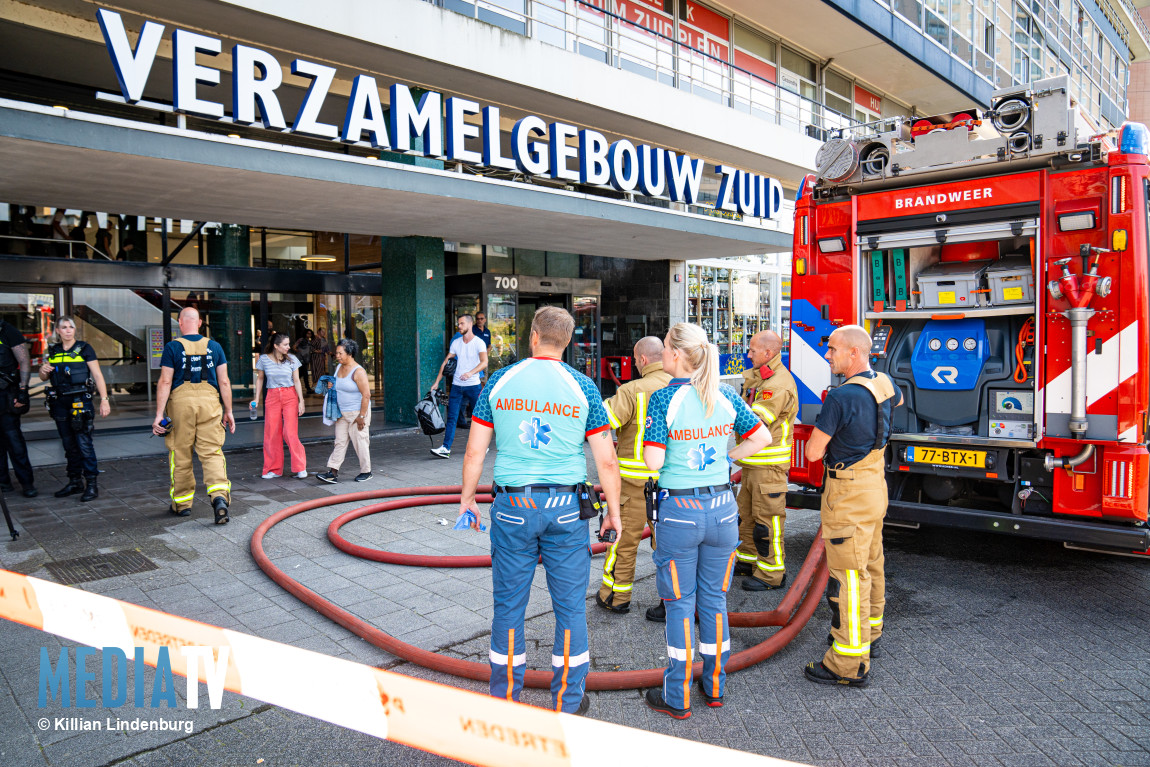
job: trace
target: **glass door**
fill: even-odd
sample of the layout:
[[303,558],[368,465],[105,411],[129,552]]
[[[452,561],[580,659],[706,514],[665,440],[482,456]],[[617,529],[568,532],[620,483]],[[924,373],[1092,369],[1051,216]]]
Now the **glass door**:
[[575,321],[572,343],[571,363],[574,368],[590,378],[598,387],[600,374],[599,321],[599,298],[595,296],[574,296],[573,301],[573,314]]

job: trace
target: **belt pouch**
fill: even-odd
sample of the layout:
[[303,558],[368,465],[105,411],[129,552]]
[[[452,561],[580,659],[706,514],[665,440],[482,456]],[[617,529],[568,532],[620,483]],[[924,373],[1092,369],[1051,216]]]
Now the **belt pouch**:
[[648,479],[644,486],[644,495],[646,506],[646,517],[649,524],[653,526],[658,520],[658,501],[659,489],[658,485],[654,480]]
[[578,486],[577,490],[579,501],[580,514],[579,518],[582,520],[587,520],[595,518],[599,515],[600,504],[598,496],[593,487],[585,483]]

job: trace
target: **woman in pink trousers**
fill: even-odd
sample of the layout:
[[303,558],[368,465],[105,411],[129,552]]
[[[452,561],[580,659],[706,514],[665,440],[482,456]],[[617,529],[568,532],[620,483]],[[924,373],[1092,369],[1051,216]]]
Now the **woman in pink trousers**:
[[307,477],[305,450],[298,436],[298,419],[304,412],[305,406],[299,373],[300,361],[290,353],[290,337],[277,333],[272,336],[267,353],[260,356],[256,366],[256,397],[251,404],[253,413],[259,407],[261,394],[264,398],[265,407],[263,479],[270,479],[282,476],[284,460],[283,443],[287,443],[291,459],[291,471],[298,479]]

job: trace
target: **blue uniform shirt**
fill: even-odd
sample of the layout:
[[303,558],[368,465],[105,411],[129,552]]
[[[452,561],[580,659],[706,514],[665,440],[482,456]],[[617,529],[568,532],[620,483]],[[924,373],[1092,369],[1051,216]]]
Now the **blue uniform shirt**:
[[[216,367],[227,363],[223,347],[217,342],[209,339],[207,359],[201,359],[201,355],[193,355],[187,359],[187,371],[191,382],[206,382],[218,389]],[[164,347],[161,360],[161,367],[173,368],[172,390],[185,383],[185,359],[184,346],[177,340],[173,340]],[[199,334],[190,334],[182,337],[192,342],[199,341],[203,336]]]
[[[813,426],[831,437],[827,445],[824,465],[834,468],[846,468],[865,458],[875,447],[878,418],[876,398],[865,387],[855,384],[849,384],[830,389]],[[889,439],[892,406],[900,400],[896,390],[896,396],[882,403],[881,419],[885,430],[882,445]],[[872,370],[859,374],[872,379],[877,375]]]
[[541,357],[532,357],[496,371],[482,392],[473,413],[473,421],[494,428],[497,452],[493,478],[498,485],[521,486],[535,484],[577,484],[586,481],[586,460],[582,447],[586,437],[609,428],[608,419],[598,391],[590,379],[559,360]]
[[732,431],[744,439],[762,426],[761,420],[729,385],[721,384],[711,417],[705,417],[705,408],[696,390],[687,378],[674,378],[667,387],[651,395],[643,444],[666,449],[666,454],[659,478],[659,487],[667,489],[685,489],[727,483],[730,477],[727,449]]

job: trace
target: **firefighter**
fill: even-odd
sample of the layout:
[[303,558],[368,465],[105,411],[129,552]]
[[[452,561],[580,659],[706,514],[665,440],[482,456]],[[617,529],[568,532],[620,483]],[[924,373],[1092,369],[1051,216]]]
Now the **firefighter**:
[[[653,558],[657,568],[656,585],[665,609],[667,651],[669,660],[662,687],[646,690],[647,706],[679,720],[690,716],[690,689],[694,644],[692,627],[697,605],[702,661],[701,691],[707,706],[723,706],[725,666],[730,650],[726,600],[738,543],[737,505],[730,484],[730,462],[756,453],[769,443],[770,437],[760,420],[729,386],[719,384],[719,352],[699,326],[679,322],[668,332],[663,353],[663,367],[673,378],[669,386],[651,395],[643,459],[650,470],[660,472],[659,485],[660,498],[655,527],[657,542]],[[728,455],[727,447],[732,432],[743,439]]]
[[784,528],[786,509],[787,474],[791,458],[793,425],[798,409],[797,387],[793,378],[781,361],[782,338],[774,331],[766,330],[754,334],[749,343],[749,355],[754,366],[743,373],[743,398],[768,428],[772,437],[771,445],[740,461],[743,473],[738,502],[740,517],[740,542],[735,569],[735,575],[750,576],[741,582],[742,590],[759,591],[778,589],[785,584]]
[[637,552],[646,520],[644,485],[649,478],[656,480],[659,474],[648,469],[643,461],[643,444],[648,403],[652,394],[669,383],[671,377],[663,370],[662,359],[663,342],[657,337],[648,335],[637,342],[633,351],[636,366],[642,377],[622,385],[611,399],[604,402],[607,417],[616,434],[618,463],[622,480],[621,497],[621,516],[626,533],[618,538],[608,551],[600,590],[595,597],[599,607],[621,614],[629,612]]
[[591,703],[584,693],[589,661],[585,597],[591,562],[587,519],[596,514],[589,497],[582,514],[580,500],[587,475],[583,441],[588,440],[609,510],[600,530],[623,532],[619,515],[619,472],[609,433],[609,423],[594,383],[560,360],[574,330],[574,318],[560,307],[544,307],[535,313],[529,337],[532,357],[493,373],[476,406],[464,461],[460,516],[469,511],[476,516],[473,525],[478,530],[481,516],[474,500],[486,453],[493,435],[497,443],[491,523],[492,578],[494,607],[490,653],[490,691],[493,696],[518,701],[523,684],[526,660],[525,613],[537,564],[541,555],[556,620],[552,658],[552,706],[558,711],[583,714]]
[[826,474],[821,503],[821,530],[830,576],[826,597],[833,613],[829,647],[821,662],[809,662],[804,669],[805,677],[816,683],[864,686],[868,683],[871,658],[877,655],[877,645],[882,633],[885,586],[882,527],[888,499],[884,455],[890,432],[892,406],[902,405],[903,398],[887,375],[870,370],[871,338],[862,326],[852,325],[838,328],[829,337],[827,356],[833,373],[847,378],[844,384],[828,392],[804,453],[808,461],[824,460]]
[[[229,522],[230,489],[222,447],[225,439],[224,425],[234,434],[235,422],[232,410],[232,396],[225,355],[220,344],[199,334],[202,321],[196,307],[186,307],[180,312],[178,321],[181,337],[170,342],[165,346],[161,360],[161,373],[157,389],[157,407],[152,433],[164,436],[169,451],[171,514],[188,517],[193,502],[196,482],[192,467],[192,452],[196,452],[202,466],[207,493],[211,498],[216,525]],[[161,424],[166,409],[172,423],[167,429]]]
[[59,498],[81,493],[80,501],[86,502],[98,497],[98,467],[93,438],[95,409],[92,400],[94,394],[99,393],[99,417],[106,418],[110,413],[109,397],[95,351],[87,342],[76,340],[76,325],[72,317],[62,316],[56,320],[55,329],[60,342],[50,346],[38,374],[41,381],[49,381],[51,388],[47,396],[49,409],[62,441],[67,463],[68,482],[54,496]]

